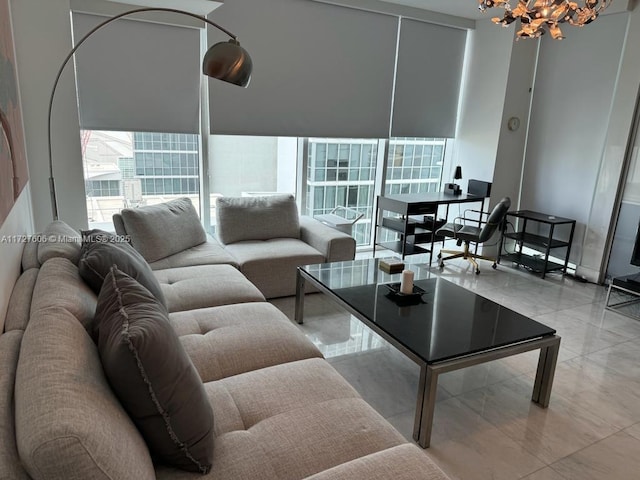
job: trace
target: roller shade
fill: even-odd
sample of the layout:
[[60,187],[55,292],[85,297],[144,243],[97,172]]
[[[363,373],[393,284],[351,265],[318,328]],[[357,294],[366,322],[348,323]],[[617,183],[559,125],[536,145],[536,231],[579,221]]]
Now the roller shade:
[[[79,103],[80,124],[83,129],[99,130],[183,133],[199,133],[199,90],[201,78],[200,29],[166,25],[134,20],[120,19],[100,29],[82,45],[76,53],[76,73]],[[105,17],[73,12],[74,37],[76,42],[93,27],[105,20]]]
[[455,136],[459,95],[467,31],[403,18],[401,24],[391,137],[438,137],[451,138]]
[[[209,80],[211,131],[218,134],[281,136],[316,136],[366,138],[388,137],[398,23],[397,17],[304,0],[236,0],[225,3],[208,17],[234,32],[252,57],[255,66],[249,88],[243,89],[214,80]],[[225,36],[209,28],[209,42],[226,41]]]

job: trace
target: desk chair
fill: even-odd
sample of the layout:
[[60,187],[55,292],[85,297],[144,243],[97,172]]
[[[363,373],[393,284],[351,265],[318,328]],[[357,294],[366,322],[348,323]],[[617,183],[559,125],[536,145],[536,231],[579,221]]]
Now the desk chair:
[[[486,221],[480,220],[480,224],[485,224],[482,226],[466,225],[462,222],[470,219],[459,217],[452,222],[446,224],[436,231],[436,235],[457,239],[459,246],[464,242],[464,251],[452,250],[441,250],[438,255],[440,269],[444,269],[444,261],[461,257],[470,261],[475,267],[475,273],[479,275],[480,271],[476,259],[488,260],[493,262],[492,269],[497,267],[496,258],[476,254],[469,251],[469,246],[471,242],[479,245],[490,239],[503,221],[511,205],[511,201],[509,197],[504,197],[500,201],[493,209],[490,214],[486,212],[480,212],[481,215],[489,215]],[[444,258],[443,254],[452,254]],[[471,220],[476,224],[479,220]]]

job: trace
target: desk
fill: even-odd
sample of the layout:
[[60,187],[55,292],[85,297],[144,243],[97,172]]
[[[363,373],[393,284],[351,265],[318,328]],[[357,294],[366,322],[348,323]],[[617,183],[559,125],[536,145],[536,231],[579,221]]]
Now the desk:
[[[430,253],[430,264],[436,238],[435,231],[447,221],[449,205],[456,204],[480,202],[483,211],[485,198],[469,194],[454,195],[442,192],[428,192],[428,193],[381,196],[377,197],[374,233],[373,255],[375,256],[376,244],[401,254],[403,261],[406,255],[425,253]],[[400,241],[378,243],[378,228],[385,228],[400,233]],[[444,221],[438,221],[437,214],[440,205],[445,205],[447,209]],[[433,221],[429,220],[410,218],[421,215],[433,215]],[[399,215],[399,217],[384,217],[385,210]],[[417,244],[430,244],[430,248],[421,247]]]

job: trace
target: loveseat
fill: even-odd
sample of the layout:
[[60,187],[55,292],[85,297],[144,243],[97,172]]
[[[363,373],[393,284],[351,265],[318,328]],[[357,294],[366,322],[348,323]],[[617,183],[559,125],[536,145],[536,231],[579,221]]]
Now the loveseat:
[[[22,272],[13,289],[0,347],[0,479],[190,479],[194,478],[283,480],[386,479],[447,479],[421,448],[409,443],[362,399],[357,393],[323,358],[319,350],[232,265],[223,264],[182,266],[154,271],[165,299],[168,321],[201,381],[213,418],[212,466],[204,476],[170,466],[150,452],[150,448],[109,381],[95,337],[97,312],[106,286],[96,295],[79,274],[85,259],[80,235],[62,222],[54,222],[24,246]],[[115,275],[113,266],[104,283]]]
[[331,228],[308,216],[300,216],[293,195],[275,195],[255,197],[220,197],[216,204],[217,217],[216,238],[206,234],[200,226],[199,220],[188,198],[178,199],[165,204],[134,209],[125,209],[120,213],[113,216],[116,233],[130,238],[131,243],[143,256],[154,270],[205,264],[234,264],[260,291],[268,299],[296,294],[296,267],[300,265],[353,260],[355,255],[355,240],[349,235]]

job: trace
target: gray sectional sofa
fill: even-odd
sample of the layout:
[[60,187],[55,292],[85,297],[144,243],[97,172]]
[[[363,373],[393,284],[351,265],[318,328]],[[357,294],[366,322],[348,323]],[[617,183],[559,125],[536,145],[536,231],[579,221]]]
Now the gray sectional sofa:
[[355,241],[351,236],[331,228],[310,217],[299,216],[294,197],[290,195],[276,195],[263,197],[222,197],[217,200],[217,217],[216,238],[206,234],[201,228],[199,219],[188,198],[179,199],[165,204],[134,209],[126,209],[113,217],[116,233],[129,238],[132,244],[155,270],[206,264],[227,264],[236,266],[260,291],[267,299],[293,295],[296,287],[296,267],[300,265],[350,260],[355,256]]
[[202,382],[213,416],[212,469],[205,475],[179,470],[156,460],[107,379],[92,332],[98,297],[81,278],[78,266],[81,250],[79,234],[62,222],[54,222],[24,247],[21,275],[14,287],[0,344],[0,479],[180,479],[203,478],[237,480],[447,479],[423,450],[408,442],[360,397],[356,391],[325,361],[315,346],[232,264],[209,264],[205,254],[204,265],[188,265],[209,247],[191,247],[171,258],[156,259],[156,266],[173,266],[154,271],[166,300],[169,322]]

